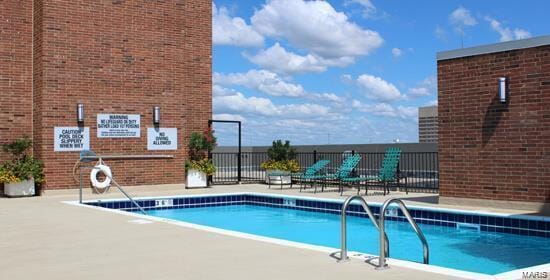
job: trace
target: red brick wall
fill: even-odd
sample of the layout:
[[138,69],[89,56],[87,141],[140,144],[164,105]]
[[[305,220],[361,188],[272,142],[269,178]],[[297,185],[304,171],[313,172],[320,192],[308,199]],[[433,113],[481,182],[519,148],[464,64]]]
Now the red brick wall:
[[[175,159],[155,159],[108,161],[116,180],[123,185],[184,183],[184,170],[183,165],[187,155],[187,141],[191,132],[204,130],[212,113],[211,104],[211,0],[187,1],[180,0],[164,1],[106,1],[36,0],[35,5],[34,83],[28,78],[24,86],[30,93],[34,85],[34,129],[35,155],[45,162],[46,189],[69,188],[76,186],[71,176],[71,170],[78,157],[79,152],[54,152],[53,132],[55,126],[76,126],[76,107],[79,102],[85,105],[85,126],[90,128],[90,148],[100,154],[155,154],[172,155]],[[141,114],[141,138],[96,138],[96,116],[101,113]],[[178,151],[147,151],[147,127],[152,127],[152,106],[161,106],[161,127],[178,127]],[[29,44],[25,60],[31,62],[31,49]],[[31,119],[25,119],[26,130],[31,131]],[[8,1],[8,7],[16,7],[20,1]],[[13,104],[9,101],[1,104],[2,111]],[[8,94],[13,100],[21,93]],[[23,98],[26,103],[33,99],[29,95]],[[28,20],[29,38],[32,25]],[[0,54],[6,50],[3,44]],[[2,9],[1,16],[6,14]]]
[[[33,39],[32,34],[32,1],[7,0],[5,1],[0,1],[0,145],[9,142],[23,136],[27,136],[32,137],[32,43]],[[9,156],[0,149],[0,161],[6,160]]]
[[[20,137],[27,136],[32,137],[32,29],[32,1],[6,0],[0,2],[0,144],[4,144],[12,141]],[[9,159],[9,156],[0,148],[0,163]],[[0,193],[3,193],[3,187],[0,183]]]
[[[438,72],[440,195],[444,197],[471,198],[497,200],[535,202],[550,202],[550,46],[540,47],[438,61]],[[497,77],[506,76],[509,80],[509,100],[505,105],[498,102],[498,88]]]

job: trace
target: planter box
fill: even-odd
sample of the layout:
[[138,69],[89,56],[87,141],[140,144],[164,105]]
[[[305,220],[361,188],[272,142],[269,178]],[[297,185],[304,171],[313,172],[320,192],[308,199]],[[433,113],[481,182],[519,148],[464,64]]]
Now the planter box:
[[266,176],[266,184],[283,185],[287,184],[291,184],[291,179],[290,172],[286,172],[278,170],[268,170]]
[[16,183],[14,183],[4,184],[4,194],[9,197],[15,197],[34,196],[35,194],[35,186],[34,179],[30,179],[32,180],[27,180]]
[[207,182],[208,176],[204,173],[194,169],[190,169],[187,171],[186,182],[186,188],[195,187],[208,187]]

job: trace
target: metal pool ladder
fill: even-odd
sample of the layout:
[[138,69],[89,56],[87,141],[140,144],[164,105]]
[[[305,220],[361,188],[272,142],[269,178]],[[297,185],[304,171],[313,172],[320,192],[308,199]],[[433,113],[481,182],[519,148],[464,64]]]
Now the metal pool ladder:
[[412,217],[408,209],[402,200],[396,198],[392,198],[385,201],[380,211],[379,225],[380,239],[380,251],[378,267],[375,269],[380,270],[387,269],[388,267],[386,263],[386,255],[387,257],[386,250],[381,249],[386,246],[390,247],[389,246],[387,236],[385,232],[385,222],[386,210],[391,204],[396,203],[402,211],[404,215],[421,241],[423,246],[423,263],[428,265],[429,261],[429,250],[427,242],[425,237],[422,231]]
[[[341,262],[349,260],[347,253],[347,232],[346,211],[350,203],[354,200],[359,200],[373,224],[380,232],[381,235],[385,240],[384,250],[383,250],[386,256],[389,256],[389,242],[387,242],[387,237],[386,233],[381,231],[374,215],[370,209],[366,200],[362,196],[358,195],[354,195],[347,198],[343,204],[341,212],[341,249],[339,262]],[[380,245],[383,246],[382,242]]]

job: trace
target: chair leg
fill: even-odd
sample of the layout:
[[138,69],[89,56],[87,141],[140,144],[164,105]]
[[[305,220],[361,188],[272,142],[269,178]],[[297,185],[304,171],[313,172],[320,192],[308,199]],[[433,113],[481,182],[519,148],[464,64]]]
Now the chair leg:
[[[386,195],[386,191],[388,186],[387,187],[387,182],[384,182],[383,189],[384,189],[383,192],[384,197]],[[388,193],[389,195],[389,190]]]
[[358,184],[357,182],[357,195],[359,195],[360,191],[360,187],[361,187],[359,182]]
[[314,189],[314,195],[316,192],[317,186],[314,181],[315,180],[312,180],[311,185]]

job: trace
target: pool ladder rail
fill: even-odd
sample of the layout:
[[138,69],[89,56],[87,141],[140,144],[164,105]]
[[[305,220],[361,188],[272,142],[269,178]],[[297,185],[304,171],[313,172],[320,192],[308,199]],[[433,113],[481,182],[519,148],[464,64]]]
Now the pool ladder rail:
[[[91,151],[82,151],[79,160],[77,160],[73,169],[73,176],[77,167],[80,171],[79,186],[79,203],[82,204],[83,202],[83,190],[82,169],[99,169],[95,166],[87,167],[83,167],[79,164],[85,162],[90,162],[96,159],[102,164],[105,157],[112,158],[124,158],[122,159],[131,158],[150,158],[165,157],[167,156],[159,155],[150,156],[146,155],[135,155],[123,156],[119,155],[102,157],[97,155]],[[147,215],[147,213],[123,188],[115,181],[113,177],[107,174],[103,174],[109,178],[114,185],[118,188],[123,195],[127,197],[138,210],[145,215]]]
[[365,199],[359,195],[355,195],[347,198],[342,206],[341,217],[341,250],[339,263],[348,259],[347,252],[346,211],[350,203],[355,200],[359,200],[370,219],[378,230],[379,234],[380,252],[378,264],[376,268],[378,270],[383,270],[388,268],[386,261],[386,257],[389,257],[389,241],[385,229],[385,218],[388,207],[393,204],[397,204],[410,224],[422,243],[423,247],[423,264],[429,264],[429,249],[427,241],[422,231],[412,217],[408,209],[402,200],[395,198],[386,200],[381,208],[378,223],[377,222]]

